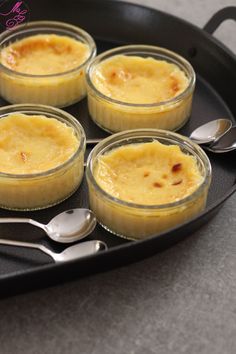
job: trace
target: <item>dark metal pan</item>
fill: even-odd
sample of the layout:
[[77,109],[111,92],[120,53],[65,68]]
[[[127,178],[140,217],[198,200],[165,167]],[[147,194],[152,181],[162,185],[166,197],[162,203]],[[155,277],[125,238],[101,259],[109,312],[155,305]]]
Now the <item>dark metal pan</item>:
[[[236,58],[234,54],[217,40],[213,38],[212,34],[221,23],[229,18],[236,19],[236,7],[225,8],[214,15],[202,30],[183,20],[156,10],[128,3],[98,0],[70,1],[58,0],[55,4],[46,0],[29,0],[28,4],[32,20],[57,20],[72,23],[86,29],[95,39],[100,52],[112,47],[122,44],[138,43],[143,44],[152,44],[168,48],[179,53],[191,62],[197,73],[197,84],[194,99],[192,116],[189,123],[179,132],[188,136],[195,127],[208,121],[222,117],[228,117],[235,123],[236,111],[235,88],[236,76]],[[109,247],[108,251],[65,264],[57,264],[49,263],[49,259],[36,251],[29,252],[26,250],[1,246],[0,255],[0,292],[2,296],[21,292],[35,288],[43,287],[67,280],[124,265],[151,255],[170,246],[189,235],[211,219],[218,211],[224,202],[236,189],[235,177],[236,165],[232,163],[232,153],[225,156],[209,154],[213,169],[213,178],[206,210],[195,219],[158,236],[137,242],[129,242],[111,235],[99,226],[91,236],[106,241]],[[43,211],[28,213],[27,216],[46,223],[56,214],[66,209],[88,205],[86,185],[85,181],[75,195],[59,205]],[[19,225],[3,225],[1,229],[1,237],[24,240],[36,241],[40,238],[49,246],[60,249],[58,245],[48,242],[39,231],[27,226]],[[67,110],[80,120],[86,131],[87,137],[91,138],[106,137],[105,133],[93,124],[88,115],[86,100],[78,104],[71,106]],[[0,210],[0,217],[13,216],[14,212]],[[25,216],[26,213],[18,213],[18,216]],[[0,104],[5,106],[6,102],[1,100]]]

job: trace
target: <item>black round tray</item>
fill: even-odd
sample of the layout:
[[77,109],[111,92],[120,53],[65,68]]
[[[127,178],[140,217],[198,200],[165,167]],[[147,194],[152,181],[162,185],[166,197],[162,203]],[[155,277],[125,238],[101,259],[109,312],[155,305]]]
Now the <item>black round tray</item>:
[[[236,115],[236,102],[233,88],[236,81],[236,56],[210,35],[220,23],[229,18],[236,18],[236,7],[226,8],[219,12],[209,21],[204,30],[198,28],[182,20],[159,11],[141,6],[115,1],[89,0],[79,1],[67,0],[65,9],[64,1],[57,1],[56,8],[52,3],[45,0],[38,1],[32,0],[27,2],[31,15],[31,20],[55,20],[67,22],[80,26],[89,32],[95,39],[100,52],[119,45],[135,43],[144,44],[152,44],[168,48],[177,52],[191,62],[197,74],[197,83],[194,98],[191,119],[180,132],[187,136],[198,126],[210,120],[225,117],[230,118],[233,122]],[[227,198],[236,190],[235,176],[236,164],[232,164],[233,153],[221,155],[208,153],[213,169],[213,177],[206,210],[196,218],[161,235],[137,242],[130,242],[110,234],[99,226],[95,230],[89,238],[105,240],[110,249],[93,256],[62,264],[54,264],[43,254],[34,250],[30,251],[25,249],[1,246],[0,251],[0,292],[2,296],[52,284],[126,264],[151,255],[162,250],[189,235],[213,217]],[[87,188],[85,181],[74,195],[59,205],[46,210],[28,213],[18,212],[17,216],[29,217],[46,223],[59,212],[71,208],[88,206]],[[61,246],[47,240],[43,232],[30,226],[19,224],[10,225],[1,224],[1,237],[13,239],[42,242],[56,250],[60,250]],[[98,138],[108,135],[95,125],[89,117],[87,109],[87,99],[66,109],[80,121],[85,129],[88,138]],[[0,217],[16,216],[15,212],[0,210]],[[6,105],[6,101],[0,100],[0,105]]]

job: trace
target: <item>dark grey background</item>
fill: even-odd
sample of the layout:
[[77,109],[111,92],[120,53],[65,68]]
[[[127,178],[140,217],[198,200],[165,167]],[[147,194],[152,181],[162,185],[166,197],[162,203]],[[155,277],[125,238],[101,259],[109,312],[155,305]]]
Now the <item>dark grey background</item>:
[[[51,288],[6,299],[0,301],[0,354],[25,353],[50,353],[111,354],[115,353],[134,354],[168,353],[232,354],[236,353],[236,194],[226,204],[214,220],[185,241],[162,253],[141,262],[122,268]],[[236,0],[137,0],[134,1],[172,13],[202,27],[216,10],[225,6],[236,5]],[[216,32],[216,36],[226,44],[236,53],[236,24],[229,20]]]

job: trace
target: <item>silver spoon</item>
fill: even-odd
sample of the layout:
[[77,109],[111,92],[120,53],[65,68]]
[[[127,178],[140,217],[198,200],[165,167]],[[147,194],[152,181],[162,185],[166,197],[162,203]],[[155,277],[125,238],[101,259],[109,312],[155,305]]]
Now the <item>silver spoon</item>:
[[79,208],[80,209],[72,209],[61,213],[56,216],[46,225],[29,218],[0,218],[0,223],[28,223],[36,226],[43,229],[51,239],[57,242],[66,243],[74,242],[80,240],[90,234],[94,229],[96,225],[96,218],[94,214],[91,210]]
[[[228,119],[216,119],[218,120],[214,120],[202,125],[197,128],[191,133],[190,138],[192,140],[198,144],[209,144],[215,142],[223,135],[228,131],[229,131],[232,126],[232,121]],[[94,145],[98,143],[104,139],[102,138],[94,138],[92,139],[87,139],[86,143],[88,144],[86,145]]]
[[228,119],[217,119],[200,126],[191,133],[190,138],[192,140],[198,144],[210,144],[214,143],[219,140],[222,136],[230,130],[232,126],[232,121]]
[[223,153],[232,151],[236,149],[236,126],[234,126],[225,134],[214,144],[210,145],[207,149],[212,152],[217,153]]
[[86,241],[87,242],[78,243],[72,246],[68,247],[60,253],[53,252],[43,245],[34,243],[25,242],[1,239],[0,240],[0,244],[11,246],[15,246],[20,247],[37,249],[43,252],[48,255],[56,262],[64,262],[81,258],[86,256],[91,255],[102,250],[108,249],[106,243],[98,240]]

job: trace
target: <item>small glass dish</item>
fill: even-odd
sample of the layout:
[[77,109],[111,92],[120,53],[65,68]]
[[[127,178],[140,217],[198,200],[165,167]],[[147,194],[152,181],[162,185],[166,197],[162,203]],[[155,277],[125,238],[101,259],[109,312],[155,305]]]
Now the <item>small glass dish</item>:
[[42,209],[50,207],[59,203],[66,199],[76,191],[82,180],[84,172],[84,156],[86,141],[84,130],[78,121],[71,115],[59,109],[48,106],[28,104],[21,104],[0,107],[0,120],[8,116],[13,113],[19,113],[30,116],[45,116],[48,118],[53,118],[73,129],[73,133],[78,142],[78,147],[72,156],[59,165],[57,165],[53,168],[40,172],[34,173],[20,174],[4,173],[0,171],[0,207],[5,209],[16,210],[25,210],[25,211]]
[[[86,96],[85,69],[90,61],[96,54],[96,46],[94,41],[88,33],[77,27],[66,23],[50,21],[37,21],[30,22],[26,25],[20,25],[10,31],[4,31],[0,36],[0,51],[12,44],[20,40],[39,35],[50,35],[65,36],[83,43],[87,45],[89,50],[87,59],[78,66],[67,71],[54,74],[41,75],[37,75],[22,73],[9,68],[0,62],[0,95],[7,101],[11,103],[32,103],[48,105],[59,107],[65,107],[81,100]],[[53,65],[49,61],[47,65]]]
[[[135,129],[148,128],[172,130],[178,130],[184,125],[190,116],[192,104],[192,98],[195,86],[195,73],[189,62],[179,55],[167,49],[154,46],[144,45],[129,45],[120,47],[104,52],[93,59],[87,68],[86,75],[88,102],[88,106],[90,115],[96,124],[106,131],[113,133],[126,130]],[[118,100],[113,98],[111,93],[106,95],[99,90],[94,83],[94,76],[99,65],[104,62],[115,58],[121,55],[127,57],[131,57],[150,58],[176,65],[186,76],[188,83],[186,89],[172,98],[165,101],[154,103],[131,103]]]
[[[211,180],[211,167],[209,159],[203,150],[189,139],[178,134],[162,130],[148,129],[140,130],[136,130],[128,131],[115,134],[105,139],[96,146],[91,152],[88,158],[86,172],[89,194],[90,207],[95,214],[99,223],[106,229],[116,235],[129,239],[140,240],[164,232],[195,217],[205,208],[208,192]],[[99,162],[100,157],[120,147],[136,144],[144,144],[157,141],[166,145],[177,145],[183,153],[194,157],[199,174],[201,176],[200,183],[192,193],[183,198],[176,201],[165,204],[149,205],[138,204],[122,200],[110,194],[97,183],[94,173]],[[127,155],[123,151],[123,155],[127,160]],[[136,191],[135,185],[131,187]]]

